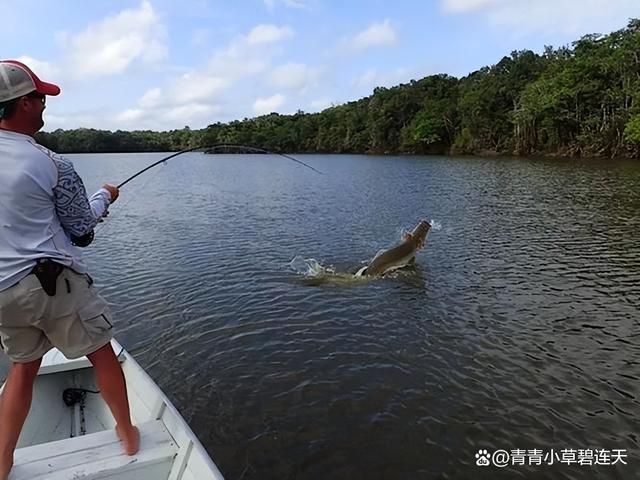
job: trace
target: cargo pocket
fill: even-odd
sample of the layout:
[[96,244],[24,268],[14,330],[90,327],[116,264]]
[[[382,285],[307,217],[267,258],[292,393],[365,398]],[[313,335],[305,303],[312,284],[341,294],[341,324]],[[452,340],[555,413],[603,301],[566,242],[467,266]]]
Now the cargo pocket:
[[[111,313],[107,303],[93,288],[87,286],[87,281],[83,277],[77,276],[83,283],[75,282],[75,277],[70,277],[71,289],[71,295],[60,296],[59,300],[65,307],[58,310],[66,315],[55,317],[49,317],[43,326],[43,330],[53,346],[57,347],[68,358],[77,358],[96,351],[110,341],[113,335]],[[68,305],[72,305],[72,310],[67,314]]]
[[85,300],[85,304],[78,308],[77,313],[80,320],[92,341],[102,342],[106,338],[111,336],[111,330],[113,329],[112,314],[106,301],[101,297],[90,287],[90,293]]

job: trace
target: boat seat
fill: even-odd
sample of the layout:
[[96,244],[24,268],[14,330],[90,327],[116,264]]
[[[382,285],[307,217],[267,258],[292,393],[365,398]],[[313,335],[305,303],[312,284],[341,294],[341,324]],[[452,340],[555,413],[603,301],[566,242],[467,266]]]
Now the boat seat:
[[138,425],[141,437],[140,451],[134,456],[126,455],[114,430],[103,431],[73,438],[17,449],[14,456],[14,466],[8,480],[69,480],[73,479],[94,480],[138,480],[145,479],[164,480],[168,479],[172,464],[178,450],[173,439],[161,421],[157,420]]

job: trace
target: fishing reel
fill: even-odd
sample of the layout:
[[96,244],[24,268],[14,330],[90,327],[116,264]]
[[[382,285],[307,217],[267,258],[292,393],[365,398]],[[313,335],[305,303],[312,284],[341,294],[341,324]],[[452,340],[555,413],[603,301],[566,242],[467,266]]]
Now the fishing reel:
[[93,229],[84,235],[80,236],[70,235],[70,238],[73,245],[84,248],[91,244],[94,238],[95,234]]

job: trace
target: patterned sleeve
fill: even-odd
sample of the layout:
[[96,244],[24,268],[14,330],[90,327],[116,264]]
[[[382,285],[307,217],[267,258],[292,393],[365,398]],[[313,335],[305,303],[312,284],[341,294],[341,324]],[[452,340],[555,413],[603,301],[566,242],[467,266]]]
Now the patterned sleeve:
[[110,202],[110,194],[104,189],[99,190],[89,200],[83,182],[75,170],[72,163],[56,154],[53,159],[58,171],[58,183],[53,189],[56,211],[62,226],[66,233],[71,236],[80,237],[91,232],[101,218],[106,212]]

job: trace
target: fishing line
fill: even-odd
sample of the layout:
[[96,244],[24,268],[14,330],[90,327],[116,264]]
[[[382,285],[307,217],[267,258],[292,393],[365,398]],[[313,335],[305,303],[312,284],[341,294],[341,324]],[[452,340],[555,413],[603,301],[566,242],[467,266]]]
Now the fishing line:
[[[101,219],[95,229],[95,234],[99,233],[103,235],[115,224],[117,224],[118,216],[114,217],[107,215]],[[134,186],[134,193],[143,192],[148,185],[158,176],[162,169],[157,169],[155,172],[148,175],[147,179],[140,184]],[[118,202],[118,210],[122,211],[126,210],[127,206],[136,199],[136,195],[131,195],[125,200]]]
[[[120,189],[125,185],[147,171],[161,164],[165,164],[170,160],[185,153],[194,152],[200,150],[204,150],[208,153],[213,153],[217,151],[225,151],[232,150],[280,156],[310,169],[319,174],[323,174],[319,170],[287,154],[272,152],[268,150],[252,146],[223,143],[225,144],[202,145],[182,150],[160,159],[144,168],[117,185],[117,188]],[[104,235],[104,230],[108,227],[107,222],[101,222],[102,226],[95,231],[101,231]],[[122,205],[120,209],[124,208],[131,200]],[[109,226],[113,222],[108,222]]]

